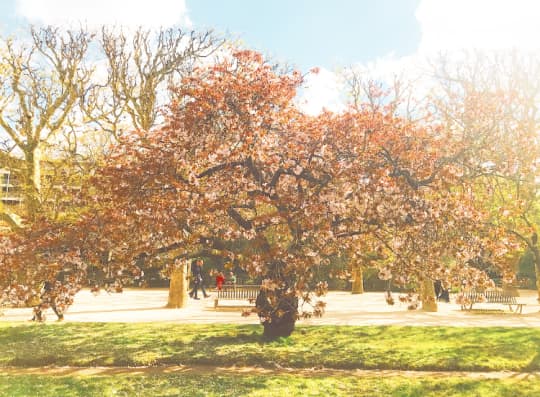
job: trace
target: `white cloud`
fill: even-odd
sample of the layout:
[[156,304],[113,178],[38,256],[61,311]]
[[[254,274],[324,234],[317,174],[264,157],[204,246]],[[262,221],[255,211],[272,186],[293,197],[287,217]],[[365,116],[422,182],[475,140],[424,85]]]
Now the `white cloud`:
[[[540,49],[540,0],[421,0],[415,13],[421,30],[421,38],[417,52],[403,57],[396,57],[391,54],[366,63],[356,64],[353,68],[356,72],[360,72],[362,77],[367,80],[371,79],[391,85],[396,77],[400,80],[412,82],[412,87],[417,97],[422,97],[433,87],[432,70],[426,61],[441,53],[446,55],[454,62],[459,63],[466,54],[461,51],[474,49],[486,51],[514,49],[537,53]],[[322,103],[325,97],[336,98],[338,94],[327,92],[319,99]]]
[[417,54],[409,56],[397,57],[393,54],[386,55],[388,56],[378,58],[372,61],[362,64],[357,64],[353,69],[357,72],[363,73],[371,79],[376,81],[391,82],[405,78],[409,79],[417,79],[422,75],[426,68],[425,64]]
[[298,103],[299,108],[306,113],[311,115],[315,115],[319,113],[324,109],[337,112],[343,110],[345,106],[343,96],[344,88],[342,79],[335,73],[321,67],[318,73],[310,73],[306,76],[304,86],[299,96]]
[[77,26],[82,23],[90,27],[94,27],[104,24],[109,25],[113,24],[129,27],[135,27],[142,26],[150,28],[167,27],[174,25],[191,27],[191,22],[188,16],[185,0],[69,0],[17,0],[16,9],[18,14],[33,23],[50,25]]
[[[306,77],[304,86],[301,91],[297,102],[300,109],[309,115],[317,115],[325,109],[331,111],[340,112],[345,110],[349,99],[347,94],[348,90],[346,79],[350,78],[350,70],[345,70],[341,72],[334,72],[321,68],[318,74],[309,73]],[[428,67],[417,54],[405,57],[396,57],[392,54],[364,64],[356,64],[351,69],[366,82],[370,80],[381,82],[390,86],[396,81],[406,84],[414,84],[415,92],[424,96],[428,89],[427,85],[429,77],[426,71]]]
[[421,27],[422,37],[420,45],[420,53],[429,53],[452,50],[471,49],[496,50],[514,48],[526,50],[534,50],[540,48],[540,1],[536,0],[422,0],[417,10],[416,15]]
[[[416,12],[422,35],[418,52],[401,58],[390,55],[356,67],[370,78],[391,83],[396,76],[417,81],[426,70],[420,66],[426,58],[436,53],[464,49],[498,49],[515,48],[527,50],[540,50],[540,0],[421,0]],[[166,27],[176,24],[191,26],[185,0],[17,0],[17,10],[19,14],[34,23],[59,25],[78,24],[80,20],[91,27],[102,24],[120,24],[126,26]],[[345,104],[345,86],[339,74],[322,68],[319,74],[308,74],[305,86],[299,94],[298,104],[308,114],[317,114],[324,108],[334,111],[344,110]]]

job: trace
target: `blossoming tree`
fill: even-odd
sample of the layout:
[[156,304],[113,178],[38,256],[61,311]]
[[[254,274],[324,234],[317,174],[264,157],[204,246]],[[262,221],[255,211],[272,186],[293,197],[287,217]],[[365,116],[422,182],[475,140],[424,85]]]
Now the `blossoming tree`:
[[461,177],[459,164],[464,158],[463,142],[438,126],[413,124],[386,111],[358,108],[338,115],[327,112],[315,117],[303,114],[293,101],[304,77],[297,72],[280,71],[255,52],[240,51],[220,63],[194,71],[174,92],[174,99],[167,111],[167,122],[157,131],[137,131],[123,138],[112,151],[106,166],[100,169],[81,194],[85,210],[75,222],[39,224],[27,232],[25,243],[17,246],[15,258],[12,247],[2,253],[10,258],[9,272],[33,268],[36,272],[57,271],[61,263],[71,263],[84,274],[84,263],[101,264],[113,272],[130,272],[141,256],[152,258],[167,252],[181,259],[196,251],[207,250],[235,260],[245,270],[263,280],[255,310],[268,337],[290,335],[298,318],[323,314],[325,304],[317,298],[326,293],[326,283],[313,281],[316,268],[333,256],[347,251],[358,258],[376,258],[382,269],[381,274],[403,284],[414,283],[423,286],[425,310],[436,310],[432,289],[434,279],[461,282],[462,277],[484,285],[487,281],[465,265],[468,260],[482,250],[498,251],[493,238],[498,229],[482,227],[483,214]]

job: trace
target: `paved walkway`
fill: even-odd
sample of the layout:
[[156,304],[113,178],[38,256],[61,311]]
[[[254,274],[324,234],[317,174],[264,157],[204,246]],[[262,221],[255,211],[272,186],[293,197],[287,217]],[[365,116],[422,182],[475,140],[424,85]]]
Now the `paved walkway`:
[[[382,292],[355,295],[345,292],[331,292],[323,299],[328,303],[325,315],[321,318],[298,321],[299,324],[367,325],[480,326],[540,327],[540,306],[536,300],[535,291],[523,290],[519,299],[527,304],[523,309],[523,315],[508,313],[508,308],[501,305],[478,305],[478,308],[491,309],[490,313],[479,311],[463,312],[456,303],[439,303],[439,311],[434,313],[426,313],[419,310],[408,311],[405,305],[398,302],[393,306],[387,305]],[[77,294],[74,304],[65,315],[65,322],[162,322],[258,324],[257,316],[242,317],[240,309],[232,307],[214,310],[212,297],[195,301],[190,299],[186,308],[178,309],[168,309],[164,307],[167,301],[168,289],[126,289],[121,294],[101,292],[98,296],[92,295],[89,290],[84,289]],[[0,321],[25,321],[31,317],[31,308],[5,309]],[[47,314],[48,321],[54,321],[57,317],[49,310]],[[493,309],[507,310],[493,313]]]
[[7,375],[37,375],[60,376],[110,376],[126,374],[133,375],[193,374],[202,375],[213,375],[217,373],[221,375],[269,375],[273,376],[291,374],[302,377],[339,376],[372,377],[387,377],[400,376],[410,378],[419,378],[423,377],[438,378],[455,377],[473,379],[528,379],[539,380],[540,372],[524,372],[502,371],[480,372],[450,371],[410,371],[388,370],[363,370],[357,369],[347,370],[324,368],[290,368],[234,367],[226,367],[197,365],[193,366],[176,365],[168,366],[130,367],[36,367],[32,368],[10,367],[2,367],[2,374]]

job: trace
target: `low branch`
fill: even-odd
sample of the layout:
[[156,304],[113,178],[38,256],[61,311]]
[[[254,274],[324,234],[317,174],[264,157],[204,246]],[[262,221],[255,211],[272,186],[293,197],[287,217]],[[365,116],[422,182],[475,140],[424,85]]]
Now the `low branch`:
[[240,226],[246,230],[250,230],[253,228],[253,224],[251,221],[244,219],[240,213],[233,208],[232,207],[227,210],[227,214]]
[[218,172],[229,168],[233,168],[239,166],[247,166],[246,161],[234,161],[236,162],[225,163],[217,165],[208,169],[197,175],[197,178],[202,178],[213,175],[214,174]]

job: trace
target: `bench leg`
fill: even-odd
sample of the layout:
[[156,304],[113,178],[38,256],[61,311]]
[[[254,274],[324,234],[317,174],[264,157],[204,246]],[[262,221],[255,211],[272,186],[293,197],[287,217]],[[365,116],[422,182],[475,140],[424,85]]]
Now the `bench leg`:
[[218,304],[218,300],[217,297],[214,301],[214,308],[217,308]]

